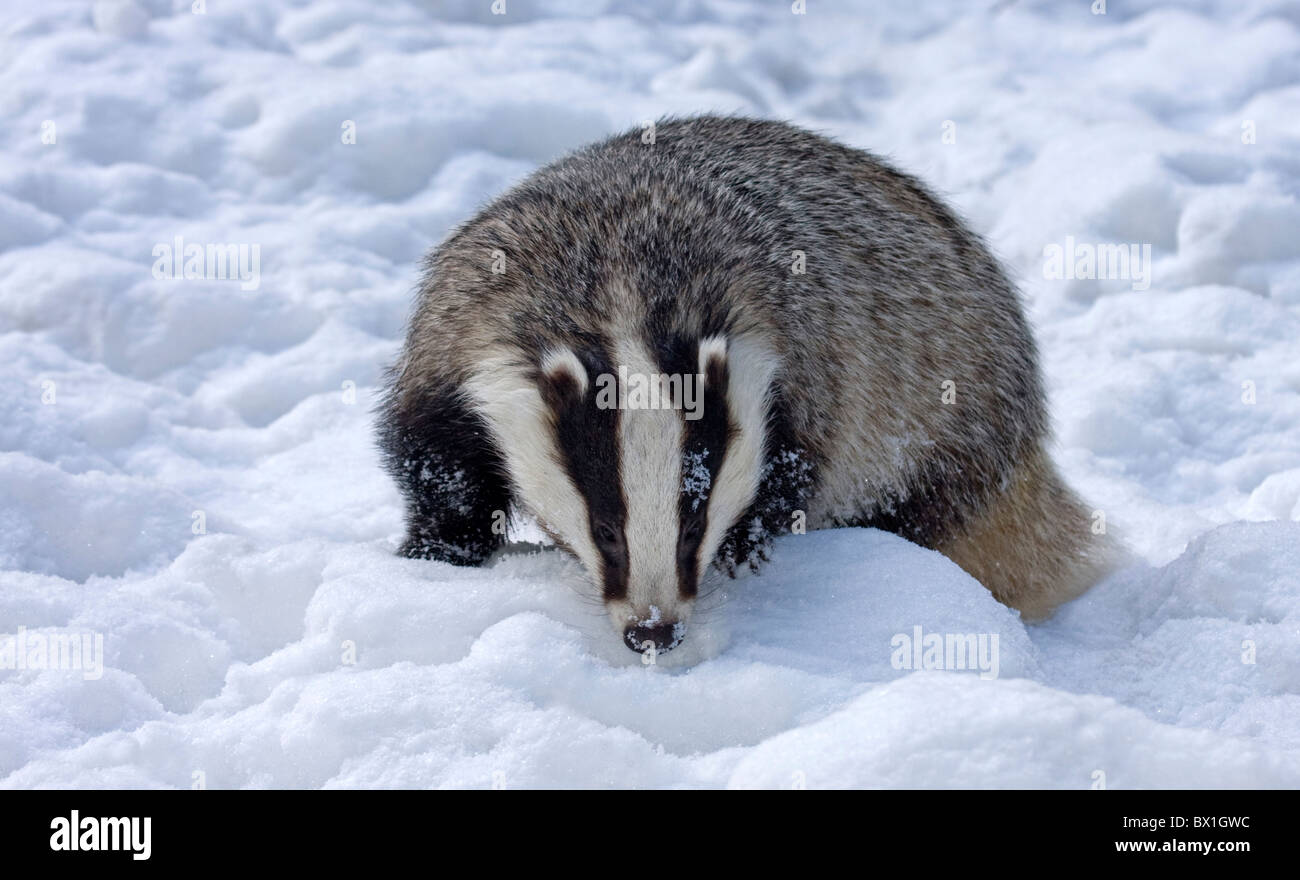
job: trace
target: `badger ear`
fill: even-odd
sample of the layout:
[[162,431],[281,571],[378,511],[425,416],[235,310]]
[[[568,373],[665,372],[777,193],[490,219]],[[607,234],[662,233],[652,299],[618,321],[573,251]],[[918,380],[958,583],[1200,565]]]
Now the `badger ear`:
[[552,409],[557,411],[582,400],[587,393],[589,381],[586,369],[574,352],[567,348],[559,348],[548,351],[542,359],[539,372],[539,385],[542,397]]
[[703,378],[705,388],[716,391],[723,391],[726,387],[728,371],[727,362],[727,338],[721,334],[702,338],[699,346],[698,361],[698,372]]

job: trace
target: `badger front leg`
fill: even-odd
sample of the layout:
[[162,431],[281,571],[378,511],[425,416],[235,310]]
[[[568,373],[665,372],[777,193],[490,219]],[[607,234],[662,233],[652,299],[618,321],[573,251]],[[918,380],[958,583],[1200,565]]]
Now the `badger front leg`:
[[504,542],[505,523],[511,499],[499,453],[483,422],[454,391],[403,401],[393,396],[386,402],[380,424],[380,443],[388,472],[394,477],[405,499],[407,535],[398,553],[407,557],[433,559],[459,565],[479,565]]
[[795,525],[806,521],[807,504],[816,479],[816,461],[809,451],[796,440],[789,428],[784,408],[778,401],[773,405],[767,424],[764,460],[757,493],[749,509],[727,533],[715,557],[715,566],[734,578],[738,566],[747,565],[753,571],[758,571],[761,564],[767,562],[772,539],[790,532]]

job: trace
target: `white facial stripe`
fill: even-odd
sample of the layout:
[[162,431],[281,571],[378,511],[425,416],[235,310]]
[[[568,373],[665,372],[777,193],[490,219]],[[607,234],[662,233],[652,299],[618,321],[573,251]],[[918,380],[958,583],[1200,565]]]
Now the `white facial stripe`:
[[[709,502],[707,527],[700,551],[701,569],[711,562],[728,529],[753,501],[758,489],[762,468],[771,385],[779,365],[777,356],[761,341],[738,336],[732,338],[728,347],[728,404],[730,419],[736,430],[730,442],[719,473],[714,481]],[[703,363],[703,345],[700,358]]]
[[[627,520],[624,533],[629,558],[627,603],[633,616],[639,618],[652,615],[655,608],[665,620],[677,620],[679,609],[676,556],[679,526],[679,496],[684,425],[681,412],[670,408],[625,408],[619,414],[619,437],[623,488],[627,504]],[[626,338],[615,344],[616,363],[627,368],[628,375],[657,376],[660,368],[640,342]]]
[[537,385],[526,377],[525,370],[513,356],[503,353],[483,360],[480,370],[466,383],[467,390],[484,416],[495,439],[503,451],[507,469],[523,505],[566,541],[592,575],[600,571],[599,555],[590,536],[588,513],[585,500],[573,484],[563,463],[563,455],[556,442],[551,413],[543,401]]

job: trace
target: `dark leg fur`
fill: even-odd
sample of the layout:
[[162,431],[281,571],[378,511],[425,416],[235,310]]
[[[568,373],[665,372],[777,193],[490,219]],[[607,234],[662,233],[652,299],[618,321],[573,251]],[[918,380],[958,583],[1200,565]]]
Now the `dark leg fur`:
[[387,471],[394,477],[406,500],[407,536],[399,552],[406,557],[433,559],[459,565],[479,565],[504,542],[504,524],[511,500],[500,456],[482,420],[452,391],[411,398],[403,405],[393,395],[386,404],[379,431]]
[[773,538],[790,532],[796,520],[796,511],[806,512],[806,505],[815,482],[816,464],[809,452],[798,445],[784,415],[784,408],[779,399],[774,401],[769,416],[763,469],[757,494],[750,508],[729,531],[719,547],[713,564],[734,578],[737,566],[746,564],[755,572],[768,558],[768,552]]

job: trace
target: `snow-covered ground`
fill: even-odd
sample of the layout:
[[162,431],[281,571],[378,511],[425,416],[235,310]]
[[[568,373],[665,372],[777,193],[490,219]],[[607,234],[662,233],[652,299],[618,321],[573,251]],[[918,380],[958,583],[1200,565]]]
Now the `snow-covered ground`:
[[[0,9],[0,638],[0,671],[0,786],[804,786],[1300,786],[1300,8],[1293,2],[1118,2],[1096,16],[1090,0],[887,3],[786,3],[507,0],[504,17],[486,0],[211,1],[196,15],[187,0],[5,1]],[[568,148],[660,115],[706,109],[786,118],[889,156],[951,198],[1018,276],[1041,341],[1063,472],[1134,551],[1130,564],[1044,625],[1027,626],[945,558],[878,531],[822,532],[782,539],[766,572],[724,584],[677,650],[649,668],[617,641],[576,564],[552,550],[515,552],[478,571],[395,558],[402,509],[373,449],[370,416],[381,368],[395,353],[421,254],[489,197]],[[156,246],[184,243],[243,245],[251,282],[155,278]],[[968,633],[990,650],[986,672],[910,669],[915,630],[945,638]],[[1078,255],[1101,243],[1151,250],[1121,278],[1050,278],[1053,247]],[[38,669],[13,658],[59,636],[89,639],[81,669]]]

